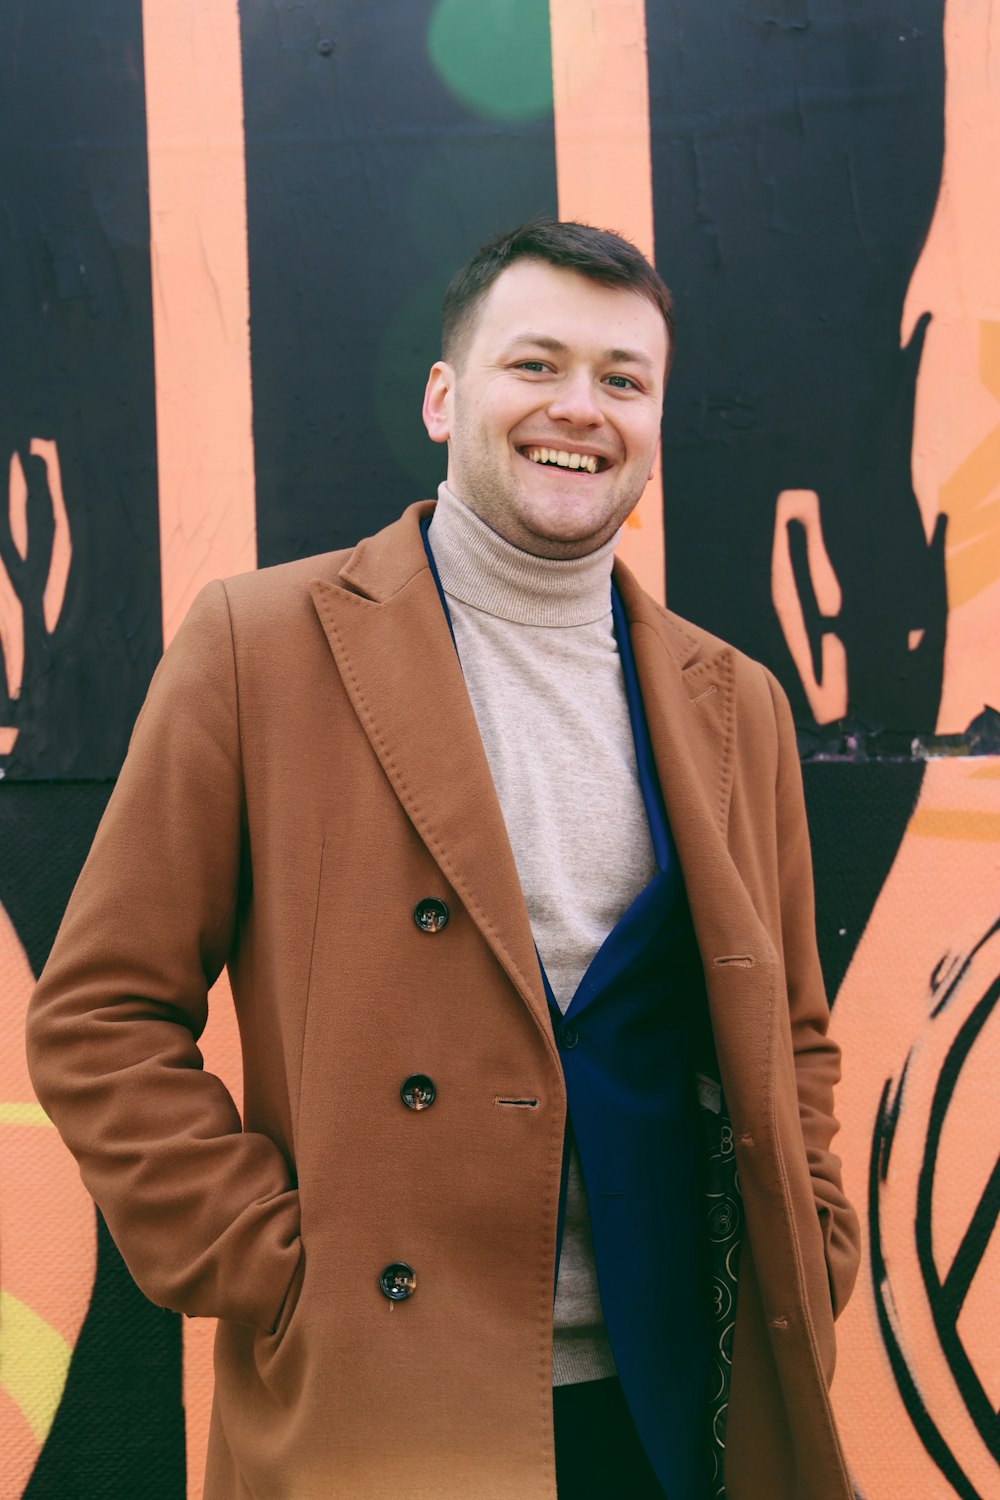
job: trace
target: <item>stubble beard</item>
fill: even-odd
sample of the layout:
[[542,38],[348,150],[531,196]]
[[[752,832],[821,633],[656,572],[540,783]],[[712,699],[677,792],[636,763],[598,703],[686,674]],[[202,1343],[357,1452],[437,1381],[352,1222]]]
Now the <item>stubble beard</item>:
[[610,497],[603,524],[581,536],[562,536],[538,529],[528,493],[520,486],[514,473],[499,475],[488,445],[463,433],[461,420],[456,415],[456,435],[461,437],[465,458],[454,484],[454,494],[495,532],[520,550],[552,560],[568,560],[596,550],[614,533],[615,527],[608,531],[609,518],[615,512],[614,491]]

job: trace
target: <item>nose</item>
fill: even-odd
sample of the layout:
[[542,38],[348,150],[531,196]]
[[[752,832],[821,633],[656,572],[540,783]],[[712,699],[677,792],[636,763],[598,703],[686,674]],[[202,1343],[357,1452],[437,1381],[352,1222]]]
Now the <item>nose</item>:
[[592,429],[603,424],[604,417],[590,372],[582,369],[567,374],[554,392],[548,408],[548,414],[552,419],[574,427]]

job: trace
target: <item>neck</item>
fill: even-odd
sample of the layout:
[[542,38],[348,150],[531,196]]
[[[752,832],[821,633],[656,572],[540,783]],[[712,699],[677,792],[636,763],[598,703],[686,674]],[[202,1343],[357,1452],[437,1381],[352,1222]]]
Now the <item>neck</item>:
[[555,560],[539,557],[515,546],[494,531],[443,483],[428,536],[445,594],[491,615],[520,624],[562,627],[592,623],[610,615],[610,580],[618,534],[581,559]]

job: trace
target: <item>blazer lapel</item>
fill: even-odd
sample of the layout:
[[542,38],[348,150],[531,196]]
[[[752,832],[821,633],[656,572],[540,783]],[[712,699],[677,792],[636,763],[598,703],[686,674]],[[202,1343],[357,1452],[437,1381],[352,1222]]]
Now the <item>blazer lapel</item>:
[[418,521],[432,509],[431,501],[409,507],[399,521],[355,547],[336,583],[319,579],[310,584],[312,598],[351,703],[393,789],[413,825],[553,1047],[547,1005],[519,877],[475,716],[422,544]]

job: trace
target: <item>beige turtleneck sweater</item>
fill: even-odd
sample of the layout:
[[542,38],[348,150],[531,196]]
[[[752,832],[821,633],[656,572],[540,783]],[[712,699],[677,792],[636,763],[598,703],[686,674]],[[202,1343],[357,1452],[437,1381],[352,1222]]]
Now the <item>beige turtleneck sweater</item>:
[[[617,535],[586,557],[563,562],[541,558],[508,544],[442,484],[428,536],[450,612],[461,663],[508,832],[535,941],[558,1004],[565,1013],[582,978],[608,933],[655,873],[655,862],[637,771],[623,675],[611,618],[610,577]],[[575,1150],[571,1156],[562,1249],[554,1309],[553,1381],[556,1386],[601,1378],[616,1371],[600,1305],[585,1188]]]

